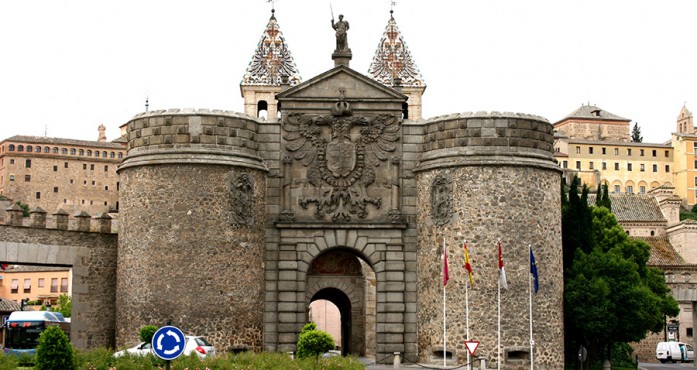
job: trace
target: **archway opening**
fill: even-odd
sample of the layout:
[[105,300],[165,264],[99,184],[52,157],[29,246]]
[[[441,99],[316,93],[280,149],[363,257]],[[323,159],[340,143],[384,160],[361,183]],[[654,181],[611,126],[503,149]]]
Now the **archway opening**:
[[335,324],[339,326],[340,338],[335,337],[343,355],[349,354],[359,356],[374,357],[376,349],[376,275],[371,266],[358,255],[350,250],[337,248],[320,255],[313,260],[307,274],[306,287],[306,302],[308,310],[308,318],[318,323],[317,311],[312,303],[326,300],[337,308],[339,317],[334,320]]
[[[311,320],[320,326],[319,322],[321,318],[314,316],[322,310],[318,308],[327,308],[326,302],[330,303],[329,308],[333,305],[337,312],[330,319],[328,323],[332,325],[334,332],[338,332],[338,338],[333,335],[336,345],[340,347],[342,356],[351,353],[351,304],[350,300],[346,294],[340,290],[335,288],[327,288],[319,291],[312,298],[310,307],[312,308],[312,303],[318,302],[315,306],[319,310],[311,312],[312,316]],[[324,320],[327,318],[327,311],[325,310]]]

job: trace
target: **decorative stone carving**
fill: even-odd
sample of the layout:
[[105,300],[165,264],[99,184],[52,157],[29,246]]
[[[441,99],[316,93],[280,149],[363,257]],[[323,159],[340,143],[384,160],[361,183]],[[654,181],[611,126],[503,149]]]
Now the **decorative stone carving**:
[[249,174],[240,174],[240,175],[232,179],[230,185],[232,203],[231,206],[231,223],[235,225],[250,226],[254,224],[254,215],[253,211],[255,207],[254,190],[253,180]]
[[304,209],[310,204],[316,204],[315,217],[321,220],[328,214],[333,222],[349,222],[353,217],[364,218],[368,215],[366,207],[370,204],[379,209],[383,201],[378,197],[368,197],[366,189],[376,181],[375,168],[388,159],[388,154],[396,150],[394,143],[400,139],[398,133],[399,127],[397,117],[386,114],[370,117],[339,116],[327,115],[317,116],[294,113],[284,117],[284,139],[288,142],[286,148],[293,157],[307,167],[307,182],[316,189],[316,196],[301,198],[299,203]]
[[440,226],[447,224],[449,222],[452,215],[452,182],[450,178],[442,174],[436,176],[431,186],[431,216],[434,223]]

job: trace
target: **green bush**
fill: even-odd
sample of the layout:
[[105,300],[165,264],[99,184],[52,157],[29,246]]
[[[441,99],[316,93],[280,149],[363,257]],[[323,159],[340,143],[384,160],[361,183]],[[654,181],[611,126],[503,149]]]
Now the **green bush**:
[[143,342],[149,343],[151,342],[154,335],[158,329],[158,327],[151,325],[144,325],[146,326],[141,327],[139,334],[140,340]]
[[13,355],[6,355],[2,352],[0,352],[0,370],[12,370],[16,369],[19,365],[18,357]]
[[64,331],[59,326],[50,326],[40,334],[38,344],[36,351],[36,359],[35,368],[39,370],[61,370],[74,369],[73,358],[73,350],[68,338]]
[[74,364],[77,369],[108,370],[114,366],[116,362],[116,358],[113,357],[113,351],[106,348],[99,348],[86,351],[84,350],[74,350]]
[[697,203],[694,205],[693,206],[691,210],[691,212],[697,214]]
[[313,323],[308,323],[301,331],[297,345],[297,357],[300,358],[313,357],[318,358],[321,354],[335,348],[335,341],[329,333],[316,329],[316,325]]

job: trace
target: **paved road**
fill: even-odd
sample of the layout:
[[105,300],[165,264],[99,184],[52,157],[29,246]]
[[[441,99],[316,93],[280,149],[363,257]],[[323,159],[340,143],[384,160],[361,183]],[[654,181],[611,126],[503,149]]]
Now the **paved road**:
[[650,370],[660,370],[679,369],[686,370],[694,367],[694,363],[678,363],[674,364],[670,363],[663,364],[659,363],[640,363],[639,366],[641,369]]

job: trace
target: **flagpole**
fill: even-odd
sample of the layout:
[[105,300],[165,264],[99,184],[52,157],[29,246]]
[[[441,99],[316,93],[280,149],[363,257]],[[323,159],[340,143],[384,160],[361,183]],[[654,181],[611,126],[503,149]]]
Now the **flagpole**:
[[[532,281],[533,277],[531,272],[529,275],[529,320],[530,342],[530,369],[533,370],[534,366],[533,331],[533,320],[532,313],[533,315],[532,306]],[[530,251],[529,256],[529,265],[532,266],[532,254],[531,245],[528,246]]]
[[443,260],[444,266],[443,271],[444,275],[443,294],[443,367],[445,370],[446,366],[447,355],[446,348],[447,339],[446,334],[446,289],[447,281],[446,277],[447,265],[447,254],[446,247],[445,236],[443,236]]
[[[470,339],[469,332],[469,315],[468,294],[468,284],[469,283],[465,282],[466,314],[466,341],[470,342],[469,341]],[[469,350],[468,350],[466,355],[467,363],[467,369],[469,370],[471,369],[470,358]],[[467,243],[466,239],[464,242],[465,248],[466,248]],[[469,273],[468,275],[468,280],[469,278]]]
[[501,271],[499,271],[500,275],[498,281],[498,326],[497,335],[498,339],[497,346],[497,362],[498,366],[497,369],[500,370],[501,366],[501,357],[500,353],[501,349]]

